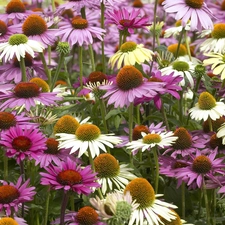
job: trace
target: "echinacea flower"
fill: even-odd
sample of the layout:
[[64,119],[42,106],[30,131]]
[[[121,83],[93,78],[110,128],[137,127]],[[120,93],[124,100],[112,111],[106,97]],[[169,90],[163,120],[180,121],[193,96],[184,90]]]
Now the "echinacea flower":
[[71,148],[70,154],[75,153],[73,152],[78,152],[78,157],[80,157],[84,154],[87,154],[88,149],[89,150],[92,158],[99,155],[100,153],[100,149],[106,152],[106,146],[113,148],[113,146],[117,144],[121,141],[119,137],[116,136],[115,137],[113,133],[107,134],[101,134],[101,131],[97,125],[91,124],[83,123],[85,124],[80,124],[76,130],[75,134],[57,133],[56,136],[59,136],[58,141],[60,142],[59,147],[60,148]]
[[26,221],[22,218],[21,218],[14,216],[14,218],[10,217],[3,216],[5,217],[0,217],[0,225],[28,225]]
[[66,159],[68,160],[62,161],[56,166],[55,166],[51,164],[47,167],[45,168],[46,172],[40,172],[41,178],[41,184],[44,185],[50,185],[53,189],[57,190],[62,189],[65,191],[72,191],[78,193],[76,194],[81,194],[88,195],[94,191],[93,187],[94,188],[98,188],[100,186],[97,182],[96,173],[92,172],[91,166],[87,166],[83,169],[80,165],[73,161],[69,158]]
[[97,195],[95,198],[91,198],[90,201],[91,205],[96,209],[99,215],[102,219],[104,221],[109,225],[119,224],[123,224],[124,222],[128,222],[131,216],[133,211],[136,210],[139,205],[132,198],[129,191],[127,191],[125,195],[124,193],[117,191],[113,191],[115,192],[108,193],[104,199],[100,199]]
[[208,9],[207,5],[204,0],[194,1],[196,0],[178,0],[175,2],[172,0],[166,0],[162,3],[164,10],[168,13],[175,13],[175,19],[178,20],[182,20],[182,26],[184,26],[188,23],[189,19],[191,21],[190,28],[191,31],[200,30],[202,30],[202,28],[207,29],[213,28],[213,23],[211,18],[214,18],[213,14],[209,8]]
[[219,174],[224,175],[225,173],[224,171],[225,165],[223,162],[224,158],[223,157],[217,158],[216,159],[217,153],[216,149],[209,154],[210,155],[205,155],[199,151],[196,152],[196,155],[191,154],[188,161],[187,159],[186,162],[188,166],[181,168],[177,171],[175,177],[182,180],[187,183],[188,186],[192,185],[192,187],[195,187],[202,188],[203,183],[203,179],[216,180],[216,174]]
[[175,213],[170,210],[178,207],[174,205],[157,199],[157,197],[162,196],[161,194],[155,194],[155,192],[153,188],[149,182],[144,178],[136,178],[129,182],[124,191],[124,193],[130,192],[132,199],[136,201],[139,205],[137,209],[133,210],[132,214],[128,223],[128,225],[134,225],[132,224],[138,225],[142,224],[145,222],[148,224],[153,224],[157,225],[161,224],[161,218],[166,220],[167,221],[171,222],[172,220],[176,219]]
[[[105,223],[100,221],[99,215],[98,214],[95,209],[89,206],[84,206],[77,211],[79,212],[69,212],[65,214],[65,218],[64,220],[65,224],[70,225],[79,225],[83,224],[100,225],[108,225]],[[55,221],[50,224],[58,224],[60,223],[60,219],[56,219]]]
[[218,24],[214,24],[214,27],[211,31],[211,37],[208,38],[200,44],[200,51],[204,53],[211,53],[209,52],[224,54],[225,52],[225,23],[216,23]]
[[222,102],[217,102],[213,96],[208,92],[202,92],[199,97],[198,101],[193,108],[190,109],[189,112],[192,119],[198,120],[202,120],[202,118],[205,122],[208,118],[211,118],[213,120],[215,120],[219,118],[224,115],[225,115],[225,104]]
[[29,179],[23,183],[22,182],[22,176],[20,176],[16,184],[15,184],[11,182],[3,181],[1,179],[0,183],[2,183],[2,185],[0,185],[0,211],[4,210],[7,216],[8,216],[13,212],[17,212],[20,204],[25,202],[32,201],[35,194],[36,194],[35,189],[35,187],[28,187],[29,185]]
[[127,184],[128,184],[130,180],[131,180],[137,177],[131,171],[134,170],[127,165],[125,164],[119,164],[118,160],[115,157],[108,153],[102,153],[94,159],[95,170],[97,173],[98,181],[101,185],[101,189],[104,196],[106,192],[110,192],[116,189],[119,190],[124,189]]
[[162,148],[170,146],[176,141],[178,137],[174,136],[174,133],[170,131],[168,132],[160,132],[156,133],[155,131],[150,132],[152,133],[147,133],[147,134],[143,132],[142,134],[142,138],[134,141],[132,141],[127,144],[126,143],[127,149],[131,149],[131,151],[133,154],[137,154],[138,150],[140,150],[143,152],[146,150],[150,151],[152,147],[158,146]]
[[160,91],[164,84],[162,83],[156,82],[152,83],[145,80],[141,72],[133,66],[124,66],[124,67],[120,69],[116,77],[116,80],[110,85],[101,86],[100,89],[105,90],[107,91],[103,97],[104,98],[108,98],[109,96],[108,103],[109,105],[113,103],[115,107],[121,107],[128,106],[132,103],[133,103],[135,99],[141,98],[146,95],[154,97],[155,96],[156,96],[158,91]]
[[211,52],[213,53],[207,53],[203,54],[207,57],[203,62],[203,65],[206,66],[211,65],[211,69],[214,75],[220,75],[221,80],[225,79],[225,54],[215,53]]
[[4,93],[0,94],[0,100],[6,100],[1,104],[0,108],[1,110],[5,110],[7,108],[13,108],[17,107],[21,109],[21,110],[24,108],[28,111],[34,106],[42,104],[46,106],[57,105],[56,101],[62,100],[62,98],[61,97],[57,97],[57,93],[51,92],[41,92],[41,88],[36,84],[31,82],[20,82],[12,88],[8,89],[9,90]]
[[105,24],[115,24],[120,31],[126,31],[131,34],[133,34],[135,29],[140,28],[146,29],[147,31],[147,26],[149,26],[149,17],[147,16],[141,16],[140,13],[140,8],[139,10],[133,9],[130,13],[124,6],[122,9],[110,11],[106,12],[106,17]]
[[44,46],[40,43],[38,41],[30,40],[26,35],[22,34],[14,34],[10,36],[7,42],[0,43],[0,53],[1,51],[0,59],[4,58],[5,61],[11,60],[14,56],[16,56],[18,61],[20,61],[20,57],[25,58],[25,54],[27,53],[31,55],[34,59],[34,53],[37,52],[43,52]]
[[63,42],[67,42],[72,46],[76,44],[80,45],[78,46],[84,46],[82,45],[87,44],[88,45],[93,43],[93,39],[96,38],[102,41],[102,37],[106,31],[103,29],[92,25],[88,23],[88,20],[83,18],[79,16],[77,16],[69,20],[67,20],[59,22],[58,27],[59,25],[59,30],[55,35],[60,37],[61,41]]
[[1,137],[0,144],[6,147],[6,155],[11,158],[11,157],[15,158],[18,164],[26,158],[31,159],[36,159],[39,153],[46,149],[46,139],[42,132],[35,126],[36,127],[29,126],[29,128],[24,127],[26,126],[20,126],[18,125],[2,132]]
[[120,49],[109,59],[109,65],[110,63],[112,68],[114,68],[115,64],[117,63],[117,69],[119,69],[123,66],[126,65],[130,65],[134,66],[136,64],[134,63],[141,64],[145,62],[145,61],[149,63],[151,60],[152,62],[152,56],[155,54],[150,50],[149,49],[142,47],[145,45],[141,44],[136,44],[135,42],[129,41],[121,45]]

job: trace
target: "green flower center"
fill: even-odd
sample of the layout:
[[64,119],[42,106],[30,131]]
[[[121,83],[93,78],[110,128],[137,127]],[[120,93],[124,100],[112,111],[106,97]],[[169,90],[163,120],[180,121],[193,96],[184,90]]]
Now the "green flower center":
[[177,136],[178,138],[174,144],[173,143],[173,148],[179,150],[177,149],[182,150],[187,149],[191,147],[192,143],[192,138],[191,136],[185,128],[181,127],[177,129],[176,129],[174,133],[174,136]]
[[73,28],[78,29],[84,29],[88,27],[88,22],[87,20],[80,17],[81,16],[77,16],[73,18],[71,22],[73,27]]
[[99,128],[96,125],[92,124],[81,124],[77,129],[75,133],[75,134],[79,140],[84,141],[92,141],[96,139],[100,136],[101,132]]
[[19,136],[15,138],[14,138],[12,142],[12,147],[18,151],[20,151],[24,152],[30,149],[32,145],[32,141],[30,140],[31,139],[25,136]]
[[25,6],[22,1],[18,0],[12,0],[7,4],[6,8],[6,12],[7,14],[14,13],[24,13],[26,11]]
[[57,133],[61,133],[74,134],[79,126],[80,125],[79,123],[73,116],[69,115],[65,115],[61,117],[56,123],[54,127],[54,129],[53,129],[55,134]]
[[196,9],[200,9],[202,6],[204,2],[204,0],[185,0],[186,4],[192,8]]
[[59,151],[58,147],[59,143],[60,142],[53,138],[48,138],[46,142],[47,149],[43,152],[46,154],[49,154],[56,155]]
[[200,109],[205,110],[209,110],[215,107],[216,105],[216,101],[215,99],[210,93],[206,92],[202,92],[199,97],[198,104]]
[[0,186],[0,204],[6,204],[10,203],[14,200],[17,199],[20,195],[18,189],[13,186],[9,185],[2,185],[4,186]]
[[22,30],[25,35],[27,36],[40,35],[47,31],[47,26],[46,22],[41,16],[34,14],[29,16],[28,16],[26,20],[24,22],[22,26]]
[[11,127],[16,125],[16,119],[14,115],[8,112],[0,112],[0,129],[9,129]]
[[162,140],[159,134],[147,134],[147,135],[143,137],[143,143],[148,144],[158,143]]
[[178,27],[182,25],[182,20],[178,20],[177,22],[176,20],[175,26]]
[[111,178],[117,176],[120,170],[120,167],[118,162],[115,157],[110,154],[106,153],[102,153],[104,154],[101,154],[94,159],[94,163],[96,172],[98,173],[97,176],[101,178]]
[[212,164],[210,160],[207,156],[201,155],[199,156],[198,156],[194,159],[192,167],[193,171],[195,171],[195,172],[200,174],[204,174],[208,173],[211,169],[212,168]]
[[213,31],[211,32],[211,36],[216,39],[225,38],[225,23],[217,23],[219,24],[215,24],[214,27]]
[[178,62],[174,62],[173,65],[173,69],[179,71],[188,71],[189,70],[189,66],[187,62],[181,61],[176,61]]
[[4,36],[7,32],[7,26],[5,22],[1,20],[0,21],[0,36]]
[[57,182],[58,182],[63,185],[71,185],[71,186],[76,184],[80,184],[82,181],[82,177],[80,173],[74,170],[69,169],[67,170],[61,171],[57,176],[56,178]]
[[116,81],[119,88],[120,89],[124,91],[127,91],[132,89],[135,88],[139,87],[143,82],[143,76],[141,72],[133,66],[124,66],[123,69],[122,67],[116,77]]
[[39,89],[40,89],[38,85],[34,83],[24,82],[20,82],[22,83],[17,84],[14,89],[14,95],[19,98],[29,98],[36,97],[38,96],[40,92]]
[[77,222],[81,225],[93,225],[97,223],[98,219],[98,214],[93,208],[89,206],[84,206],[86,207],[81,208],[78,212],[76,216],[76,218]]
[[70,47],[68,42],[59,42],[57,46],[56,51],[60,53],[60,54],[64,54],[65,55],[69,54],[70,50]]
[[155,199],[155,193],[153,188],[149,182],[146,179],[142,178],[136,178],[129,182],[124,191],[125,194],[128,190],[129,191],[131,195],[133,200],[137,200],[135,201],[140,204],[139,207],[141,209],[146,208],[150,206],[154,203]]
[[22,34],[13,34],[15,35],[11,35],[8,42],[9,42],[10,45],[17,45],[24,44],[28,42],[28,39],[26,35]]
[[121,45],[120,50],[123,52],[127,52],[134,51],[136,49],[137,45],[135,42],[129,41],[127,42],[125,42],[125,43]]

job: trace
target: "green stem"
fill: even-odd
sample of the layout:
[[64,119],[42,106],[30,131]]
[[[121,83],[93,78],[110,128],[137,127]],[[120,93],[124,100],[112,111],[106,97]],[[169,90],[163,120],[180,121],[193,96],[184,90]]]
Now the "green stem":
[[55,7],[55,0],[51,0],[52,10],[53,14],[54,13],[56,8]]
[[141,125],[140,112],[140,104],[136,106],[137,122],[138,123],[136,124]]
[[177,50],[176,53],[175,58],[178,58],[179,54],[180,45],[182,40],[183,35],[185,31],[185,29],[183,28],[180,35],[178,42]]
[[59,74],[64,63],[64,59],[65,55],[64,54],[60,54],[60,55],[57,68],[56,69],[53,80],[51,86],[51,91],[53,90],[58,79]]
[[8,158],[5,153],[6,152],[3,152],[4,162],[4,180],[8,180]]
[[121,31],[119,31],[119,50],[122,44],[123,36],[123,32]]
[[83,89],[83,58],[82,60],[83,56],[83,50],[82,46],[79,46],[78,49],[78,53],[79,63],[80,77],[80,88]]
[[[105,73],[106,73],[105,57],[104,48],[104,36],[102,36],[103,40],[101,43],[102,51],[102,72]],[[105,13],[104,15],[105,10],[105,6],[103,2],[101,2],[101,28],[104,29],[104,17]]]
[[157,148],[156,146],[152,148],[153,153],[154,157],[155,165],[155,189],[154,189],[156,194],[158,193],[159,179],[159,170],[158,155]]
[[202,175],[203,183],[202,188],[205,201],[206,213],[206,215],[207,219],[206,217],[207,221],[206,219],[207,225],[208,225],[212,224],[210,222],[210,215],[209,204],[208,199],[207,192],[205,184],[204,175]]
[[108,128],[107,123],[105,118],[106,116],[106,109],[105,104],[103,100],[103,99],[100,98],[99,100],[99,104],[102,118],[104,127],[104,131],[107,135],[108,131]]
[[92,71],[95,71],[95,61],[94,56],[93,49],[92,45],[90,45],[88,46],[89,50],[90,56],[91,61]]
[[50,191],[50,187],[49,185],[47,192],[46,201],[45,205],[44,220],[44,224],[42,225],[47,225],[48,224],[48,220],[49,206],[50,195],[51,195]]
[[[134,111],[133,113],[134,109],[134,105],[133,103],[134,102],[130,103],[130,105],[128,109],[129,114],[128,118],[129,124],[129,142],[133,141],[132,140],[133,132],[133,121]],[[131,151],[130,153],[130,162],[132,166],[133,164],[133,156]]]
[[81,7],[81,14],[82,18],[86,19],[86,15],[85,8],[84,6],[82,9]]
[[189,42],[188,41],[188,37],[187,39],[188,35],[187,37],[187,32],[185,29],[184,34],[185,42],[188,54],[190,62],[191,61],[192,61],[191,55]]
[[70,195],[70,203],[71,211],[75,211],[75,209],[74,204],[75,206],[74,196],[72,195]]
[[169,132],[170,129],[168,121],[166,111],[165,113],[165,109],[163,103],[163,99],[162,101],[161,99],[162,103],[161,111],[164,122],[166,126],[166,128]]
[[23,82],[27,82],[26,70],[25,63],[25,59],[22,57],[21,57],[19,62],[22,75],[22,80]]
[[51,65],[51,46],[48,46],[48,65]]
[[182,219],[185,219],[185,192],[186,186],[185,182],[182,181],[181,190],[181,194],[182,208]]
[[39,53],[39,55],[43,64],[44,69],[47,77],[48,79],[48,84],[51,85],[51,74],[46,62],[43,52]]
[[67,208],[68,198],[68,192],[63,192],[63,195],[61,207],[60,221],[60,225],[64,225],[64,221],[66,206]]
[[213,128],[212,121],[210,117],[208,117],[209,131],[212,132],[213,130]]
[[182,127],[183,124],[183,91],[178,92],[180,93],[179,108],[179,120]]

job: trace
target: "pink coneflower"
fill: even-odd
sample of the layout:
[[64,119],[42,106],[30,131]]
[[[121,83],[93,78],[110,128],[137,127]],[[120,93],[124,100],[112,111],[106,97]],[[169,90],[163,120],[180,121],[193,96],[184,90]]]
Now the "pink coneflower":
[[84,45],[82,44],[86,44],[88,45],[93,43],[93,38],[97,38],[101,40],[102,42],[102,36],[104,35],[105,31],[104,29],[94,26],[89,25],[88,20],[85,19],[79,16],[74,16],[71,20],[67,20],[59,22],[59,31],[55,35],[60,37],[62,42],[67,42],[72,46],[77,43],[80,46]]
[[[16,57],[14,57],[13,61],[9,64],[0,65],[0,82],[7,82],[14,81],[14,83],[20,83],[18,82],[22,81],[22,74],[19,61],[18,61]],[[37,76],[41,78],[45,79],[47,78],[45,72],[44,67],[43,69],[43,64],[34,60],[33,59],[30,55],[26,53],[24,58],[25,62],[26,74],[29,81],[33,76]]]
[[156,82],[152,83],[145,80],[141,72],[133,66],[124,66],[118,73],[117,75],[114,83],[110,85],[107,85],[99,87],[100,89],[105,90],[107,91],[103,98],[108,98],[109,96],[108,103],[109,104],[114,104],[115,107],[121,107],[128,106],[132,103],[133,103],[135,99],[141,98],[146,95],[150,96],[151,95],[153,97],[157,95],[158,91],[162,90],[163,83],[158,83]]
[[61,97],[57,97],[57,93],[51,92],[41,92],[41,90],[39,86],[35,83],[27,82],[20,82],[11,89],[10,89],[5,93],[0,94],[0,100],[4,100],[6,101],[2,103],[0,107],[1,110],[5,110],[7,108],[21,107],[27,109],[25,110],[29,111],[31,107],[34,107],[40,103],[46,106],[55,105],[56,105],[56,101],[62,100],[62,98]]
[[67,160],[63,162],[60,162],[57,166],[53,166],[52,164],[47,168],[45,168],[47,172],[47,173],[42,172],[40,173],[42,177],[41,180],[41,184],[44,185],[49,185],[54,189],[59,190],[57,189],[62,189],[65,191],[71,191],[69,190],[76,192],[77,194],[81,194],[88,195],[94,191],[93,188],[98,188],[100,185],[96,182],[97,178],[96,179],[96,175],[97,174],[92,171],[90,166],[86,166],[85,168],[81,168],[81,166],[76,163],[69,158],[67,158]]
[[[100,221],[100,220],[99,216],[95,209],[89,206],[85,206],[81,208],[80,208],[78,212],[69,212],[65,214],[65,218],[64,222],[68,225],[79,225],[83,224],[100,225],[108,225],[105,223]],[[59,224],[60,220],[61,219],[57,219],[51,224]]]
[[14,25],[7,25],[7,23],[1,20],[0,21],[0,42],[4,42],[8,40],[10,36],[16,33],[21,33],[21,26],[20,24],[16,25],[18,24]]
[[29,185],[29,180],[28,180],[23,183],[22,182],[22,176],[20,176],[16,184],[11,183],[13,182],[8,183],[7,181],[0,181],[2,184],[0,187],[0,211],[5,210],[7,216],[9,216],[13,210],[13,212],[16,212],[18,211],[18,206],[22,203],[27,202],[33,200],[33,196],[37,193],[33,190],[35,190],[35,187],[28,187]]
[[210,180],[216,180],[216,174],[225,174],[224,167],[225,169],[225,165],[223,162],[224,158],[216,158],[217,152],[216,150],[209,154],[208,156],[203,154],[199,151],[197,151],[195,155],[190,154],[190,156],[189,160],[185,160],[188,165],[188,166],[181,168],[177,171],[175,177],[182,180],[187,183],[188,186],[192,185],[193,189],[195,187],[201,188],[203,184],[203,180],[204,178],[208,178]]
[[18,24],[25,19],[28,15],[33,14],[34,14],[34,12],[30,10],[26,10],[24,3],[20,0],[11,0],[7,5],[4,14],[0,14],[0,20],[2,20],[7,23],[9,22],[13,22],[13,24]]
[[41,16],[34,14],[30,14],[23,23],[22,26],[22,32],[31,40],[35,40],[40,42],[46,47],[51,46],[55,43],[56,39],[55,33],[59,30],[55,29],[49,29],[50,26],[52,26],[53,22],[51,22],[47,23]]
[[164,6],[163,5],[164,9],[167,13],[175,13],[175,19],[178,20],[182,20],[182,26],[185,26],[188,22],[188,20],[191,20],[190,28],[192,31],[197,30],[202,30],[202,26],[205,29],[213,29],[213,23],[211,19],[212,18],[214,18],[213,14],[209,8],[208,8],[206,3],[202,0],[197,1],[193,0],[179,0],[175,1],[171,0],[166,0],[162,3]]
[[108,24],[115,24],[119,30],[123,31],[126,30],[131,34],[133,34],[135,29],[139,28],[143,28],[147,30],[147,26],[151,25],[150,24],[149,21],[149,17],[145,16],[140,16],[140,10],[131,9],[133,10],[130,12],[125,8],[123,8],[119,10],[109,11],[106,14],[106,18],[105,23]]
[[2,132],[1,137],[0,144],[4,146],[6,150],[6,155],[11,158],[15,158],[18,164],[26,158],[31,159],[37,159],[39,153],[46,149],[46,139],[45,137],[36,126],[27,128],[23,126],[14,126],[16,127],[12,127],[8,130],[4,130],[6,131]]

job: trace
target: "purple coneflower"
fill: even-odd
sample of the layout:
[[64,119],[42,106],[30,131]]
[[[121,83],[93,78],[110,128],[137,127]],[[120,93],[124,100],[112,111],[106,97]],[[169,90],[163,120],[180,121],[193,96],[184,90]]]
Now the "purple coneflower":
[[22,182],[22,176],[20,176],[16,184],[13,184],[11,181],[10,183],[6,181],[0,181],[2,184],[0,187],[0,211],[5,210],[6,215],[8,216],[12,213],[10,212],[17,212],[20,204],[26,202],[33,200],[33,196],[37,193],[33,190],[35,190],[35,187],[28,187],[29,185],[29,180],[28,180],[23,183]]
[[36,126],[27,128],[26,127],[17,125],[17,126],[11,128],[2,132],[1,137],[0,144],[4,146],[6,150],[6,155],[11,158],[11,156],[15,158],[18,164],[26,158],[31,159],[35,159],[37,158],[39,153],[46,149],[46,139],[45,137]]
[[43,172],[40,173],[42,177],[41,180],[41,184],[44,185],[50,185],[54,190],[62,189],[65,191],[72,191],[78,193],[76,194],[81,194],[88,195],[94,191],[93,188],[98,188],[100,185],[96,182],[97,178],[96,175],[97,174],[92,171],[90,166],[86,166],[85,168],[81,168],[81,166],[76,163],[69,158],[67,158],[67,160],[63,162],[60,162],[57,166],[49,165],[49,167],[44,169],[48,172],[47,173]]

